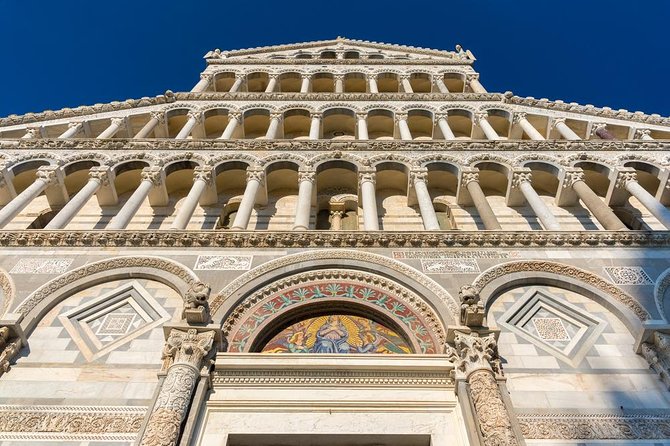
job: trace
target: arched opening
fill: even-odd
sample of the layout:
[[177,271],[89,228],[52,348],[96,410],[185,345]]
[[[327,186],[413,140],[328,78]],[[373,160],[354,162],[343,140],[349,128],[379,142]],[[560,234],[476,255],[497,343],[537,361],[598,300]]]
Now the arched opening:
[[254,73],[247,74],[247,92],[264,92],[266,89],[269,82],[269,77],[268,73],[262,72],[258,72]]
[[329,230],[358,230],[358,204],[357,197],[358,181],[357,168],[353,164],[343,161],[329,161],[318,165],[316,178],[317,194],[317,213],[315,225],[316,229]]
[[345,60],[346,59],[359,59],[360,57],[360,53],[357,51],[345,51],[343,56]]
[[471,139],[473,128],[472,114],[470,111],[461,109],[452,109],[448,111],[447,121],[456,139]]
[[268,198],[267,204],[257,209],[257,219],[254,228],[262,230],[290,230],[293,226],[297,204],[298,192],[298,167],[295,163],[284,161],[273,163],[266,168],[266,181]]
[[408,120],[407,120],[410,132],[414,140],[431,140],[433,137],[433,116],[432,112],[425,110],[410,110],[408,114]]
[[311,120],[309,111],[302,109],[292,109],[294,110],[289,110],[284,113],[283,117],[284,139],[308,139],[310,130]]
[[[243,196],[246,185],[246,175],[248,164],[241,161],[226,161],[216,166],[214,170],[215,174],[215,181],[217,193],[219,198],[218,202],[221,207],[221,211],[211,216],[208,216],[207,223],[208,227],[219,227],[224,230],[232,227],[236,213]],[[252,211],[252,219],[255,219],[255,215]],[[218,216],[218,223],[215,222]]]
[[370,140],[390,140],[394,139],[394,116],[392,110],[376,109],[368,112],[367,123],[368,135]]
[[217,109],[206,110],[203,114],[204,118],[204,124],[205,138],[210,139],[214,139],[220,137],[223,133],[229,121],[229,111],[224,109]]
[[458,167],[452,164],[441,162],[433,162],[426,165],[427,171],[427,181],[428,189],[438,220],[441,229],[446,230],[460,228],[466,215],[455,206],[458,186]]
[[410,75],[410,84],[414,93],[430,93],[432,89],[432,85],[431,76],[426,73],[414,73]]
[[319,93],[330,93],[334,92],[335,87],[334,78],[332,73],[315,73],[312,77],[312,92]]
[[346,140],[355,139],[356,133],[356,121],[354,112],[352,110],[340,108],[326,110],[323,114],[322,130],[324,139],[342,139]]
[[176,110],[169,110],[166,114],[166,121],[168,132],[168,138],[174,138],[177,136],[188,120],[188,114],[190,110],[186,109],[178,109]]
[[488,111],[488,121],[491,125],[498,135],[500,139],[509,139],[509,135],[511,126],[511,114],[504,110],[500,110],[494,109]]
[[465,75],[458,73],[444,73],[443,80],[449,92],[454,93],[461,93],[465,91]]
[[214,91],[219,92],[229,92],[231,88],[235,82],[236,78],[236,74],[233,72],[225,72],[223,73],[218,73],[214,75]]
[[359,93],[363,93],[367,91],[367,82],[366,75],[362,73],[347,73],[344,77],[344,92],[353,93],[357,92]]
[[398,75],[394,73],[382,73],[377,76],[377,81],[378,91],[381,93],[386,93],[390,92],[397,93],[399,90],[399,84]]
[[322,51],[320,54],[320,58],[323,59],[336,59],[337,57],[337,55],[335,51]]
[[243,121],[244,135],[244,139],[260,139],[265,137],[270,123],[270,114],[269,110],[261,109],[253,109],[245,112]]
[[279,92],[300,92],[302,80],[300,73],[293,72],[291,73],[285,73],[280,75],[279,80]]
[[376,187],[377,209],[380,214],[380,229],[389,230],[422,230],[423,224],[417,206],[412,207],[408,206],[408,168],[402,164],[394,162],[384,162],[376,165]]

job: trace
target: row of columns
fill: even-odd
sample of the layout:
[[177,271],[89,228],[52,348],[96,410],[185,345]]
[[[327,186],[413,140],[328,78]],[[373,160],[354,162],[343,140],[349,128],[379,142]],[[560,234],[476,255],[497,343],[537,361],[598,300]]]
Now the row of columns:
[[[625,226],[612,210],[584,181],[584,172],[580,169],[565,169],[563,176],[563,189],[571,189],[606,230],[626,230]],[[170,228],[182,230],[186,228],[198,204],[207,204],[215,202],[215,188],[212,169],[208,167],[196,167],[193,183]],[[43,166],[38,169],[36,180],[0,210],[0,228],[5,226],[33,200],[49,187],[63,184],[62,170],[56,166]],[[141,182],[109,224],[107,229],[116,230],[125,229],[152,190],[163,184],[166,175],[161,167],[155,166],[142,169]],[[61,209],[44,229],[63,229],[102,186],[110,186],[108,167],[92,167],[89,172],[89,181]],[[546,230],[562,230],[552,212],[532,186],[532,177],[529,168],[512,172],[511,189],[518,191],[531,208]],[[670,211],[657,199],[640,185],[634,170],[623,168],[618,174],[614,184],[617,189],[626,191],[635,198],[666,227],[670,230]],[[502,228],[479,183],[479,170],[475,168],[462,168],[460,182],[487,230],[501,230]],[[252,212],[265,179],[265,173],[261,168],[247,170],[247,181],[243,197],[231,229],[243,230],[247,228]],[[439,225],[427,184],[427,170],[410,171],[410,184],[414,189],[425,230],[440,230]],[[293,230],[309,230],[315,179],[315,171],[299,171],[298,199]],[[360,171],[359,178],[365,230],[379,230],[374,171]]]
[[[204,73],[200,75],[200,81],[192,88],[191,92],[203,92],[209,90],[214,80],[214,74]],[[478,74],[471,74],[466,76],[466,83],[472,92],[477,93],[487,93],[487,91],[480,82]],[[445,94],[450,93],[443,76],[437,75],[433,75],[431,81],[439,92]],[[264,91],[266,93],[272,93],[277,91],[277,85],[281,74],[268,74],[268,83]],[[400,85],[404,93],[414,93],[409,74],[398,75]],[[334,88],[334,93],[345,93],[344,88],[345,74],[333,74]],[[300,93],[307,93],[310,91],[313,74],[301,73],[301,84]],[[367,74],[366,79],[370,93],[379,93],[378,82],[377,84],[378,75],[374,74]],[[241,87],[248,77],[243,74],[236,74],[234,82],[228,92],[231,93],[239,92]]]

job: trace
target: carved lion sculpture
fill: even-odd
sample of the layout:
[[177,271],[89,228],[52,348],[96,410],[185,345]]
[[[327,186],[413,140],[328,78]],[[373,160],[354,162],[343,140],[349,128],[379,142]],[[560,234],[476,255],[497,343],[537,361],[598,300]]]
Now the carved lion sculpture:
[[208,299],[210,295],[211,291],[211,287],[209,285],[202,282],[195,282],[188,291],[186,295],[186,308],[194,309],[203,308],[207,311],[209,310]]

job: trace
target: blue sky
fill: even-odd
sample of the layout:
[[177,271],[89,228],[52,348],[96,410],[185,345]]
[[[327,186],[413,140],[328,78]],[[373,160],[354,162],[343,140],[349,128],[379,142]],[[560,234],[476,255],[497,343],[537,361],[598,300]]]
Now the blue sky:
[[670,2],[666,0],[627,1],[577,0],[550,1],[542,0],[402,1],[368,2],[326,1],[259,2],[235,1],[156,1],[0,0],[0,34],[3,68],[0,72],[0,116],[156,95],[168,90],[187,91],[197,82],[199,73],[204,67],[203,54],[212,48],[231,49],[332,38],[338,36],[451,50],[457,42],[474,52],[483,85],[490,91],[513,91],[516,95],[552,98],[670,116],[670,42],[667,29],[670,17]]

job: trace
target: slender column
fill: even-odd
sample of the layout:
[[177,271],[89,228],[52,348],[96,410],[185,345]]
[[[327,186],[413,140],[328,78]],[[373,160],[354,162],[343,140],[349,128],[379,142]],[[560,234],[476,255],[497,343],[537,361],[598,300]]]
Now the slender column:
[[301,75],[302,79],[300,93],[308,93],[310,88],[311,76],[311,74],[303,74]]
[[344,91],[344,75],[340,74],[336,74],[335,76],[334,74],[334,83],[335,93],[343,93]]
[[615,183],[616,187],[620,188],[624,188],[632,195],[639,200],[642,205],[668,229],[670,229],[670,211],[658,200],[640,185],[637,180],[637,176],[635,172],[619,172],[618,176]]
[[77,192],[57,214],[45,227],[45,229],[64,229],[96,192],[104,185],[109,185],[109,169],[106,167],[94,167],[89,170],[89,180],[83,188]]
[[101,139],[112,138],[119,130],[119,129],[125,125],[125,118],[112,118],[109,126],[99,135],[98,135],[96,139]]
[[345,211],[339,210],[331,210],[330,214],[331,218],[331,227],[330,229],[334,231],[340,231],[341,229],[342,219],[344,212]]
[[58,138],[59,139],[64,139],[73,137],[83,130],[83,123],[81,122],[73,122],[68,124],[68,130],[61,134]]
[[593,215],[602,225],[607,230],[626,230],[627,228],[614,213],[592,190],[584,181],[584,174],[581,170],[566,171],[563,187],[571,187]]
[[433,79],[434,84],[437,86],[439,92],[443,94],[445,94],[450,93],[444,81],[444,77],[442,76],[434,76]]
[[38,169],[36,173],[36,180],[0,210],[0,229],[7,224],[37,197],[50,186],[58,183],[58,176],[56,170],[57,166],[43,166]]
[[367,113],[358,113],[357,116],[358,138],[360,140],[368,140],[369,138],[367,126]]
[[557,231],[561,229],[555,217],[551,211],[534,189],[531,183],[532,174],[529,172],[514,172],[512,176],[512,186],[519,189],[537,217],[541,222],[546,230]]
[[311,119],[309,137],[310,140],[316,140],[320,138],[320,125],[322,117],[321,113],[311,113]]
[[176,446],[182,428],[182,424],[186,416],[201,369],[205,364],[203,360],[209,355],[212,350],[215,337],[215,331],[203,331],[199,333],[197,329],[190,329],[186,331],[171,329],[162,354],[163,363],[167,373],[150,416],[142,438],[139,442],[140,446]]
[[479,183],[478,171],[462,172],[462,183],[467,189],[471,197],[486,230],[501,230],[501,227],[483,192]]
[[140,139],[145,138],[155,129],[158,124],[165,124],[165,112],[159,112],[155,111],[150,114],[151,118],[143,127],[132,139]]
[[234,93],[239,91],[244,81],[245,77],[246,76],[242,74],[238,74],[235,76],[235,80],[229,91],[230,93]]
[[400,78],[404,93],[413,93],[413,89],[410,82],[410,76],[408,75],[401,75]]
[[648,129],[637,129],[634,135],[635,139],[648,140],[654,140],[654,138],[650,136],[650,130]]
[[413,138],[410,131],[407,121],[407,114],[396,114],[395,118],[397,121],[401,138],[403,140],[412,140]]
[[364,224],[364,228],[366,231],[375,230],[379,230],[378,214],[376,201],[375,180],[375,172],[366,172],[360,174],[360,183],[362,199]]
[[200,81],[192,88],[191,92],[202,92],[207,90],[211,84],[213,78],[213,74],[206,74],[202,73],[201,75],[200,73]]
[[237,213],[231,229],[236,230],[246,230],[256,201],[256,196],[264,180],[264,170],[249,170],[247,173],[247,181],[245,191]]
[[266,85],[265,93],[271,93],[275,91],[279,75],[277,74],[270,74],[269,77],[269,81],[267,87]]
[[485,135],[488,140],[499,140],[500,138],[496,131],[492,127],[488,120],[488,113],[479,113],[475,115],[475,119],[478,124],[482,129]]
[[160,168],[144,168],[141,173],[142,180],[137,188],[116,215],[112,219],[106,229],[113,230],[118,230],[125,229],[149,194],[152,188],[162,185],[162,180]]
[[265,137],[267,139],[276,139],[278,134],[279,126],[282,115],[278,113],[271,113],[270,116],[270,121]]
[[36,139],[40,138],[41,135],[40,128],[36,127],[26,128],[26,133],[20,138],[23,139]]
[[315,171],[304,171],[298,173],[299,190],[298,193],[298,202],[296,207],[296,211],[293,230],[308,230],[312,204],[313,187],[316,176]]
[[487,93],[487,91],[480,82],[479,79],[479,74],[472,74],[467,76],[467,81],[473,93]]
[[446,141],[447,140],[455,140],[456,138],[448,123],[447,116],[446,112],[445,114],[440,114],[436,115],[437,122],[440,129]]
[[592,132],[591,130],[592,135],[598,136],[600,139],[607,140],[614,140],[618,139],[607,129],[607,124],[603,123],[594,123],[592,126]]
[[189,112],[187,121],[179,132],[175,139],[180,140],[187,139],[190,134],[195,126],[200,122],[201,122],[202,116],[199,112]]
[[170,228],[180,230],[186,229],[191,218],[203,193],[212,181],[212,169],[209,167],[197,167],[194,170],[194,182],[187,196],[183,202]]
[[439,224],[437,218],[432,201],[427,186],[427,171],[416,171],[410,173],[410,179],[414,187],[416,193],[422,219],[425,230],[429,231],[436,230],[440,230]]
[[379,93],[378,89],[377,80],[377,76],[373,74],[369,74],[368,77],[369,89],[370,93]]
[[232,135],[233,135],[236,128],[241,122],[243,116],[239,113],[228,113],[229,120],[227,125],[222,134],[218,139],[225,140],[231,139]]
[[465,399],[468,403],[464,405],[472,410],[477,420],[476,426],[478,438],[471,442],[485,446],[518,446],[525,445],[524,440],[514,427],[513,414],[513,408],[508,406],[501,390],[499,382],[504,381],[501,365],[494,334],[481,335],[477,333],[467,334],[456,331],[454,339],[454,348],[447,344],[446,353],[454,364],[459,399]]
[[516,113],[513,118],[513,122],[519,124],[525,133],[533,140],[545,140],[545,139],[538,130],[534,128],[532,124],[527,120],[525,113]]
[[567,140],[582,140],[565,122],[565,118],[555,118],[552,123],[552,127],[556,128],[563,138]]

